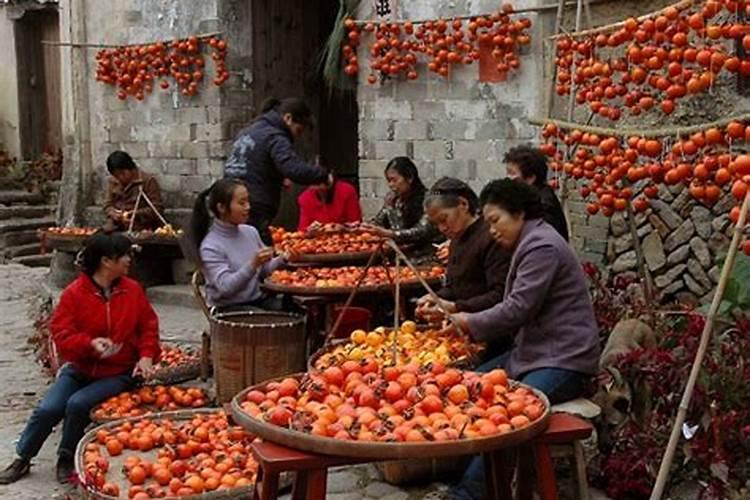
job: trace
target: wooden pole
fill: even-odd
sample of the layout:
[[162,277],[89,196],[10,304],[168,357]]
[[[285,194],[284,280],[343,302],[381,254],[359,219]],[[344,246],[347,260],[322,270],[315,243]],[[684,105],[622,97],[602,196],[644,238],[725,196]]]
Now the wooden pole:
[[635,214],[629,199],[627,205],[627,214],[629,227],[636,255],[638,272],[643,281],[647,306],[651,308],[652,302],[655,297],[654,287],[651,275],[645,262],[645,258],[638,234],[637,227],[635,220]]
[[667,447],[661,462],[658,474],[649,500],[661,500],[667,482],[675,451],[679,442],[682,429],[700,369],[707,350],[713,327],[735,260],[750,207],[750,192],[745,195],[738,221],[734,229],[732,240],[722,270],[719,282],[712,301],[701,336],[700,342],[678,410]]
[[526,119],[530,125],[542,126],[548,123],[555,124],[558,128],[568,130],[578,129],[578,131],[617,137],[627,137],[631,136],[646,137],[657,137],[674,136],[679,135],[683,136],[714,127],[720,128],[733,121],[743,122],[744,121],[750,121],[750,113],[744,113],[715,121],[687,127],[666,127],[655,129],[609,128],[592,126],[573,122],[570,120],[566,121],[548,118],[533,117]]
[[[568,204],[569,191],[568,186],[568,173],[563,168],[561,179],[561,205],[567,226],[568,234],[571,235],[571,229],[570,216]],[[567,120],[572,123],[574,116],[576,88],[575,82],[576,68],[574,63],[571,68],[571,86],[568,104],[567,115]],[[583,5],[583,0],[578,0],[576,8],[575,28],[578,32],[581,28]],[[566,160],[569,159],[568,153],[570,146],[566,147]]]
[[[109,48],[131,47],[133,46],[148,45],[158,43],[154,41],[137,44],[120,44],[120,45],[101,43],[74,42],[68,41],[60,41],[42,40],[41,44],[45,45],[78,48],[90,48],[94,49]],[[196,38],[201,39],[209,38],[222,35],[224,32],[213,32],[211,33],[203,33],[205,34],[194,35]],[[190,35],[182,38],[175,38],[168,40],[181,40],[190,38]],[[166,42],[167,40],[161,41]]]

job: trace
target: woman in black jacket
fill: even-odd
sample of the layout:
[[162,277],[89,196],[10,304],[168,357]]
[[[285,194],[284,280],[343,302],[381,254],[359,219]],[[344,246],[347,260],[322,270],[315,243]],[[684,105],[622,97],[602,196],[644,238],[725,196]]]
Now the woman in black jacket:
[[305,102],[296,98],[287,98],[282,100],[270,99],[264,103],[261,110],[263,114],[248,127],[241,131],[235,140],[231,154],[225,165],[225,177],[238,178],[244,180],[248,188],[252,207],[248,223],[256,228],[265,244],[272,245],[269,225],[278,213],[280,203],[282,186],[285,178],[302,185],[321,184],[330,179],[325,168],[304,161],[294,150],[293,141],[301,137],[307,127],[312,126],[312,113]]
[[385,176],[391,191],[387,196],[384,204],[371,223],[364,225],[368,230],[386,238],[392,238],[396,243],[412,245],[414,254],[423,255],[432,251],[432,243],[443,240],[440,233],[436,227],[428,219],[424,212],[424,202],[426,189],[420,178],[415,164],[407,157],[395,157],[386,165]]

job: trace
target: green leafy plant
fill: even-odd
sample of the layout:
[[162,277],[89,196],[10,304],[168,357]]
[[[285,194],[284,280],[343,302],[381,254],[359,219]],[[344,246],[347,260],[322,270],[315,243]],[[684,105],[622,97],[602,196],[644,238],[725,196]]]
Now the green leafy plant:
[[[730,316],[739,317],[746,316],[750,310],[750,257],[740,252],[736,256],[735,264],[726,287],[718,312],[720,316]],[[709,310],[709,304],[705,304],[700,308],[700,312],[705,313]]]

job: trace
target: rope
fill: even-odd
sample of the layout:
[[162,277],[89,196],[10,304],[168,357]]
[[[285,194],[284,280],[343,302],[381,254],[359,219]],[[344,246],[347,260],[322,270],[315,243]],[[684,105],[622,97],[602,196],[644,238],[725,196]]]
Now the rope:
[[[160,42],[155,41],[133,44],[127,44],[121,45],[98,43],[82,43],[66,41],[61,41],[43,40],[40,42],[44,45],[57,46],[68,46],[76,48],[119,48],[149,45]],[[174,40],[182,40],[190,38],[194,36],[199,39],[211,38],[216,36],[223,35],[223,32],[213,32],[211,33],[207,33],[196,35],[187,36],[182,38],[174,38],[170,40],[166,40],[160,41],[163,43]]]

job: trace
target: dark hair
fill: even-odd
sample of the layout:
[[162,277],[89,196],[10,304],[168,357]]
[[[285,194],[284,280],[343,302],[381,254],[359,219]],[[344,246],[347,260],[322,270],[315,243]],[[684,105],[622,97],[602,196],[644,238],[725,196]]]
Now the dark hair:
[[532,176],[536,176],[534,184],[538,187],[542,187],[546,184],[548,171],[547,156],[540,150],[529,145],[522,145],[510,149],[504,156],[503,161],[506,163],[512,163],[517,165],[521,172],[522,177],[527,179]]
[[276,111],[282,116],[288,113],[292,115],[292,121],[312,127],[314,124],[312,112],[306,102],[299,98],[291,97],[280,100],[272,97],[265,100],[261,106],[261,113],[266,113],[272,110]]
[[334,169],[330,167],[323,166],[322,168],[332,177],[332,183],[327,189],[323,198],[323,202],[327,205],[333,204],[336,186],[339,181],[338,177]]
[[497,205],[512,214],[524,213],[524,220],[539,218],[543,217],[543,208],[538,190],[533,187],[526,184],[509,179],[493,180],[481,190],[480,201],[481,206],[488,204]]
[[425,207],[435,203],[447,208],[457,207],[461,199],[465,199],[468,205],[469,213],[473,215],[477,213],[479,204],[477,195],[468,184],[456,178],[444,177],[435,182],[426,195],[424,203]]
[[114,174],[114,172],[122,170],[135,170],[137,167],[131,156],[126,152],[118,150],[111,153],[106,160],[107,169],[110,174]]
[[235,178],[225,178],[217,181],[210,187],[199,194],[195,202],[190,222],[190,251],[195,253],[189,257],[196,263],[200,263],[200,246],[210,227],[211,221],[211,215],[208,210],[217,218],[219,217],[218,205],[221,204],[226,207],[230,206],[236,189],[241,186],[246,186],[242,180]]
[[412,194],[423,194],[426,190],[426,188],[421,180],[416,166],[410,158],[403,156],[395,157],[388,162],[384,172],[386,175],[389,170],[395,170],[400,175],[409,181],[411,181]]
[[129,253],[132,245],[131,241],[125,236],[119,233],[108,234],[102,232],[91,235],[86,241],[84,248],[80,253],[78,257],[81,268],[84,273],[91,276],[96,272],[101,264],[102,258],[117,259]]

